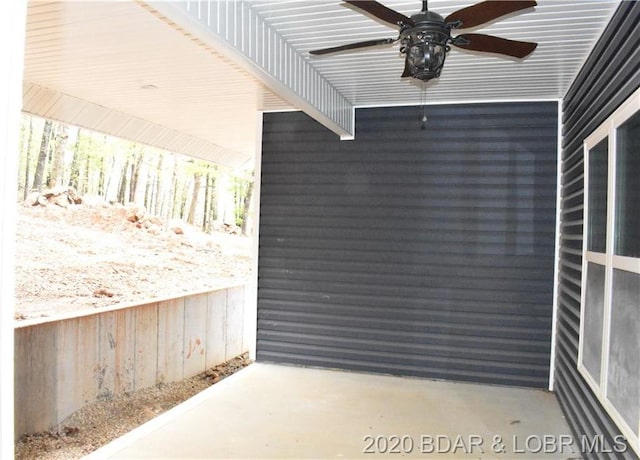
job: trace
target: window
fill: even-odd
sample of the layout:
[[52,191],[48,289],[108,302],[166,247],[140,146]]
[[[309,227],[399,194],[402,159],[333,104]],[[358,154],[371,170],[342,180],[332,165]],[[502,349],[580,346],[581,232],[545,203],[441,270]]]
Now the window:
[[585,213],[580,336],[578,368],[597,396],[636,452],[640,453],[640,214],[640,89],[584,142],[585,162]]

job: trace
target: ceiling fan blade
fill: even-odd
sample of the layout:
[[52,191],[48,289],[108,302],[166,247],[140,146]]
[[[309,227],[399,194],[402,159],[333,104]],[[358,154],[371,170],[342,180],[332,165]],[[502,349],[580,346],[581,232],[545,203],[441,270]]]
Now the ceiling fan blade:
[[488,0],[459,10],[454,12],[444,19],[447,24],[460,22],[460,24],[454,27],[460,29],[475,27],[508,14],[532,7],[537,5],[536,1],[532,0]]
[[390,38],[385,39],[371,40],[360,42],[334,47],[310,51],[309,53],[313,55],[323,55],[332,53],[345,51],[380,45],[391,44],[397,40]]
[[346,3],[356,8],[364,11],[392,25],[397,26],[404,24],[410,26],[414,26],[415,22],[410,18],[375,1],[367,0],[345,0]]
[[453,39],[452,44],[459,48],[477,51],[501,54],[518,58],[524,58],[534,51],[537,47],[537,43],[510,40],[493,36],[481,34],[462,34]]

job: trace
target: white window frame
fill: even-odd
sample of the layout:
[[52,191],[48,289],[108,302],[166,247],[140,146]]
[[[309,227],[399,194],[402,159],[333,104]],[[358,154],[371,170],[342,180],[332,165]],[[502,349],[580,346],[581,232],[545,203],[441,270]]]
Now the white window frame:
[[[607,396],[607,385],[609,349],[611,332],[611,307],[613,292],[613,270],[617,269],[640,274],[640,258],[626,257],[614,254],[614,228],[616,204],[616,191],[617,129],[640,110],[640,88],[629,98],[598,128],[584,141],[584,201],[582,279],[578,369],[615,423],[626,438],[630,447],[640,455],[640,419],[635,429],[630,426]],[[599,143],[608,137],[607,219],[606,224],[606,254],[596,253],[588,250],[589,224],[589,152]],[[583,350],[585,343],[585,323],[584,319],[587,281],[587,266],[590,262],[605,267],[605,277],[600,379],[596,382],[583,363]]]

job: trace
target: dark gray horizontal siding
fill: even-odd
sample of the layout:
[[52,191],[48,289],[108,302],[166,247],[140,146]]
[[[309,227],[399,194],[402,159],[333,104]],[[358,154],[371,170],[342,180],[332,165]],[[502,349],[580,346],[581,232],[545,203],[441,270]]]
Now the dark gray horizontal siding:
[[[577,436],[585,435],[591,438],[597,435],[604,435],[612,444],[612,439],[620,433],[577,370],[577,360],[579,340],[582,263],[584,187],[583,141],[640,86],[640,2],[622,2],[620,6],[571,87],[563,103],[563,132],[561,234],[556,369],[556,389],[561,406],[571,427]],[[630,451],[625,454],[596,453],[590,454],[589,458],[638,458]]]
[[387,373],[524,386],[547,387],[549,369],[555,232],[557,103],[519,103],[428,107],[430,118],[426,130],[419,129],[417,108],[393,108],[357,110],[357,140],[344,142],[300,112],[264,115],[258,306],[258,360]]

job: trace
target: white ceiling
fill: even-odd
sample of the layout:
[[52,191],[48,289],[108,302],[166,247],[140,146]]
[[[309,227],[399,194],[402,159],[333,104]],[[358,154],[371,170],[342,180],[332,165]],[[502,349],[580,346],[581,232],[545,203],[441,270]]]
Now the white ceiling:
[[25,83],[24,111],[52,118],[211,160],[228,166],[239,167],[253,160],[258,136],[257,115],[265,101],[286,106],[284,102],[246,73],[217,53],[172,27],[138,3],[130,1],[107,2],[93,1],[46,2],[38,0],[29,2],[28,8],[24,79]]
[[[291,109],[286,94],[278,94],[223,54],[153,11],[147,4],[131,1],[78,1],[48,2],[33,0],[29,2],[25,56],[25,111],[34,113],[237,167],[253,159],[258,135],[257,113],[261,110]],[[449,102],[561,99],[620,1],[616,0],[578,1],[538,0],[539,6],[470,31],[493,34],[512,39],[539,42],[539,46],[531,56],[520,62],[490,55],[451,50],[440,79],[427,84],[426,103]],[[279,34],[355,106],[414,105],[422,102],[420,86],[410,79],[401,79],[403,64],[397,45],[321,57],[309,57],[308,50],[375,38],[396,37],[397,31],[334,0],[252,0],[249,4],[262,20],[274,27]],[[473,2],[458,0],[430,0],[429,7],[444,16]],[[387,0],[382,3],[409,16],[420,9],[420,0]]]
[[[558,99],[563,97],[576,74],[619,3],[617,0],[581,1],[538,0],[538,6],[506,17],[475,29],[466,29],[460,33],[474,32],[495,35],[514,40],[531,41],[540,43],[533,54],[521,61],[487,54],[461,51],[455,48],[449,53],[440,78],[427,84],[426,97],[429,102],[448,102],[516,99],[520,100]],[[314,0],[272,1],[256,0],[251,3],[267,22],[275,27],[285,39],[302,53],[315,49],[329,47],[357,41],[397,36],[397,30],[336,1]],[[397,44],[352,52],[309,58],[320,72],[357,106],[374,106],[416,104],[421,102],[421,85],[410,79],[399,78],[405,66]],[[429,0],[429,9],[445,17],[452,12],[476,2],[463,0]],[[422,5],[419,0],[382,0],[383,4],[408,16],[419,11]]]

